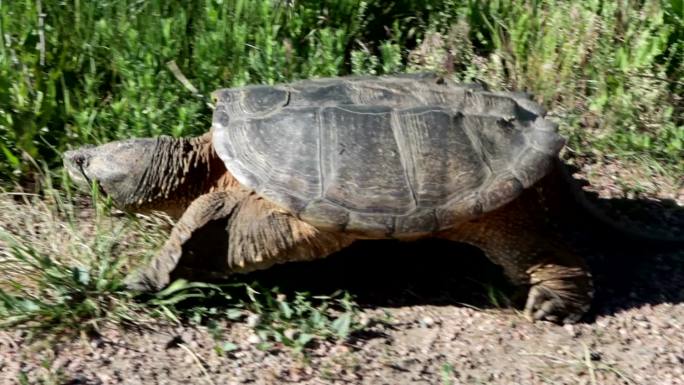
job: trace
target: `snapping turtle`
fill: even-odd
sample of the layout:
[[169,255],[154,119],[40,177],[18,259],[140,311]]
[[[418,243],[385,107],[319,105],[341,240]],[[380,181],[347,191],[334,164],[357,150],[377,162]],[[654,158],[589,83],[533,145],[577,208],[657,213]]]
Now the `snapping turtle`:
[[176,139],[165,137],[123,140],[66,152],[64,164],[75,181],[94,182],[122,209],[132,211],[162,210],[179,219],[157,256],[128,282],[132,288],[156,291],[169,283],[171,273],[213,277],[265,268],[277,263],[321,258],[345,247],[358,239],[396,238],[404,241],[433,236],[476,245],[516,283],[531,286],[524,314],[531,319],[574,323],[587,311],[593,294],[590,274],[584,261],[554,237],[545,225],[541,190],[554,188],[547,178],[564,143],[554,124],[544,118],[544,110],[524,93],[489,92],[479,85],[458,84],[430,73],[376,77],[347,77],[300,81],[289,84],[223,89],[212,93],[216,104],[211,132],[199,137]]

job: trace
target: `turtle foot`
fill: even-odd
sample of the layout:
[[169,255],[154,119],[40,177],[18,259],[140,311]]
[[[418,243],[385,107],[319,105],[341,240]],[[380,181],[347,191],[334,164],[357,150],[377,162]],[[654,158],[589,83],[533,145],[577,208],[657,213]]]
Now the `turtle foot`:
[[124,287],[128,290],[138,292],[145,292],[143,293],[155,292],[161,290],[169,282],[163,283],[158,279],[155,279],[146,274],[142,271],[138,271],[130,274],[124,279]]
[[546,265],[534,270],[531,276],[531,286],[524,312],[526,318],[532,322],[542,320],[562,324],[577,323],[589,309],[593,295],[593,287],[590,274],[583,269],[552,265]]

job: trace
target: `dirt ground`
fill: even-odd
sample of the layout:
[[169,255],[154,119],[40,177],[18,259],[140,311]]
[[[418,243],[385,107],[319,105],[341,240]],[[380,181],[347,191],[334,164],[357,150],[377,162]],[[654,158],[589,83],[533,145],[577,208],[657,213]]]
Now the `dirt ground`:
[[[567,229],[569,238],[588,261],[595,275],[597,293],[591,313],[579,324],[562,326],[546,323],[527,323],[513,307],[498,308],[492,298],[493,289],[499,298],[521,299],[516,289],[507,284],[499,269],[474,248],[434,241],[401,244],[389,241],[361,243],[338,255],[316,262],[285,265],[254,274],[264,285],[277,284],[287,290],[305,290],[314,293],[329,293],[331,289],[346,289],[356,297],[368,319],[373,320],[364,331],[343,344],[319,343],[304,358],[286,349],[259,351],[250,336],[251,330],[245,323],[226,324],[227,331],[220,339],[235,343],[238,348],[222,356],[215,351],[216,341],[206,327],[152,325],[143,330],[106,329],[101,336],[64,342],[54,346],[26,345],[21,331],[0,331],[0,384],[18,384],[19,373],[25,373],[30,384],[44,379],[66,384],[366,384],[637,384],[653,385],[684,384],[684,249],[680,246],[643,242],[615,235],[596,243],[594,234],[576,226]],[[600,173],[588,166],[582,169],[602,199],[596,202],[613,213],[644,217],[642,229],[648,224],[680,235],[684,225],[684,191],[681,181],[668,180],[640,183],[639,193],[625,193],[624,186],[633,178],[643,181],[645,177],[632,169],[604,167]]]

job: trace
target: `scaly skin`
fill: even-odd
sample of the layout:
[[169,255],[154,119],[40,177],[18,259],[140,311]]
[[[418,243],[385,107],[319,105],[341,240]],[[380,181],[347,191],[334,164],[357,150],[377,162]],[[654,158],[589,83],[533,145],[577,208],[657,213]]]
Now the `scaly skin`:
[[549,219],[549,211],[554,210],[558,194],[562,195],[554,171],[531,188],[524,191],[519,198],[505,206],[439,235],[450,240],[468,243],[480,248],[493,262],[503,267],[505,273],[515,284],[531,286],[525,310],[525,316],[531,320],[545,320],[563,323],[576,322],[589,308],[593,294],[591,275],[583,259],[572,251],[559,237]]
[[216,191],[202,195],[193,202],[173,228],[168,239],[150,263],[127,280],[129,288],[142,291],[154,291],[162,289],[176,276],[198,280],[212,280],[225,277],[232,273],[243,273],[266,268],[278,263],[310,260],[324,257],[349,245],[354,241],[354,237],[345,234],[320,231],[307,223],[299,220],[268,201],[262,199],[251,191],[239,187],[226,191]]
[[64,156],[64,164],[70,176],[77,183],[89,189],[91,182],[96,181],[103,192],[112,199],[117,206],[123,210],[131,212],[163,211],[175,218],[179,218],[189,205],[200,195],[214,191],[224,191],[239,185],[227,171],[223,163],[214,152],[211,143],[211,132],[198,137],[176,139],[168,137],[162,137],[151,139],[134,139],[112,142],[96,147],[86,147],[66,152]]

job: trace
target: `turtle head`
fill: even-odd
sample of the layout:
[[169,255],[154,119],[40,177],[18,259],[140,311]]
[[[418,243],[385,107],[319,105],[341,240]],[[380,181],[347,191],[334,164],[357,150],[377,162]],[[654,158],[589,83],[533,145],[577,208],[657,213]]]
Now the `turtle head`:
[[90,189],[93,184],[97,185],[102,193],[111,199],[116,206],[125,211],[135,212],[163,211],[177,218],[195,198],[215,187],[218,181],[226,172],[223,164],[214,153],[210,136],[206,136],[179,139],[167,137],[132,139],[116,141],[97,146],[86,146],[64,153],[64,165],[72,180],[85,189]]
[[87,145],[71,151],[67,151],[63,156],[64,165],[70,177],[76,184],[85,189],[90,189],[92,184],[96,184],[105,195],[111,198],[116,205],[125,210],[135,211],[135,207],[140,205],[142,199],[147,199],[145,192],[146,175],[151,171],[154,153],[159,150],[160,139],[154,138],[145,138],[116,141],[97,146]]

